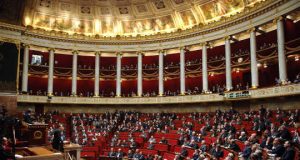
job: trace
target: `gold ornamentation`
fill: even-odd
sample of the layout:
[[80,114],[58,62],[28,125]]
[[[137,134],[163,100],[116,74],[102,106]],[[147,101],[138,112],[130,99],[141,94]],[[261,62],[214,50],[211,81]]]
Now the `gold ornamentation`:
[[34,135],[34,139],[41,139],[43,137],[43,133],[40,131],[36,131],[32,134]]

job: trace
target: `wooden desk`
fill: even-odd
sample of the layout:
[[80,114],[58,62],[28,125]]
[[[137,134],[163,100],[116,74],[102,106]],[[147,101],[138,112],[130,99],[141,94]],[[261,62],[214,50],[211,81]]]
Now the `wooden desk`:
[[76,160],[80,160],[81,152],[82,148],[79,144],[75,144],[69,143],[71,144],[65,144],[64,147],[64,155],[65,159],[69,159],[69,154],[71,157],[75,157]]
[[26,148],[27,147],[23,148],[16,148],[16,154],[23,156],[22,158],[17,158],[15,159],[22,160],[64,160],[63,154],[59,152],[57,152],[49,148],[45,147],[32,147]]
[[46,124],[28,124],[24,122],[23,124],[24,126],[21,130],[21,137],[17,137],[22,141],[27,141],[29,146],[41,146],[46,145],[47,139],[47,129],[48,125]]

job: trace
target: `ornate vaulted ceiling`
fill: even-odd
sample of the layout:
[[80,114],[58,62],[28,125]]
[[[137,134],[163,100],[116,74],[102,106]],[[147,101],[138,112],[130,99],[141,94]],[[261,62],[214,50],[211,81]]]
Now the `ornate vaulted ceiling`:
[[125,36],[141,36],[168,33],[180,30],[184,30],[195,27],[200,27],[204,25],[208,25],[225,17],[228,17],[242,12],[246,9],[254,6],[262,0],[28,0],[25,7],[24,17],[23,21],[24,25],[47,30],[53,30],[66,32],[70,34],[74,34],[97,35],[106,37]]

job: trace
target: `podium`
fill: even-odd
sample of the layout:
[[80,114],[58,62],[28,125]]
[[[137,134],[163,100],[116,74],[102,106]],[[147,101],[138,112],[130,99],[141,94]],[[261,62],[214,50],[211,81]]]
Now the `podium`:
[[71,156],[72,158],[75,157],[75,160],[80,160],[81,152],[82,148],[79,144],[75,144],[71,143],[69,144],[65,144],[64,147],[64,153],[65,159],[70,159]]
[[27,129],[27,133],[25,133],[26,137],[27,139],[28,137],[28,145],[33,146],[39,146],[46,145],[47,135],[47,129],[48,125],[46,124],[29,124]]

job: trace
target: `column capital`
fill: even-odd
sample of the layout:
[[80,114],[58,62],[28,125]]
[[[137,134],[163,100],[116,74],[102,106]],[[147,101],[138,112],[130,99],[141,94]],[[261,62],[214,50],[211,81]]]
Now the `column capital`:
[[200,43],[200,46],[203,46],[201,47],[205,46],[209,46],[209,42],[204,42]]
[[138,51],[137,50],[136,55],[140,55],[144,56],[144,53],[140,51]]
[[279,16],[275,18],[274,17],[273,24],[275,24],[279,21],[281,21],[285,18],[283,16]]
[[94,55],[95,54],[96,55],[100,55],[101,57],[101,52],[99,51],[95,51]]
[[186,48],[186,46],[182,46],[178,48],[180,49],[178,50],[185,50]]
[[231,36],[226,36],[222,39],[224,40],[227,41],[225,40],[230,40],[231,38]]
[[256,27],[253,27],[249,29],[248,28],[247,33],[256,32],[257,28],[256,30]]
[[78,50],[72,50],[72,54],[75,55],[73,54],[78,54]]
[[160,55],[161,54],[165,54],[166,52],[166,50],[164,49],[162,49],[158,51]]
[[115,53],[117,57],[118,56],[120,55],[121,56],[124,54],[121,52],[117,52]]
[[50,52],[51,51],[55,52],[55,48],[48,48],[46,49]]
[[27,44],[23,43],[22,45],[23,47],[27,47],[30,48],[30,44]]

